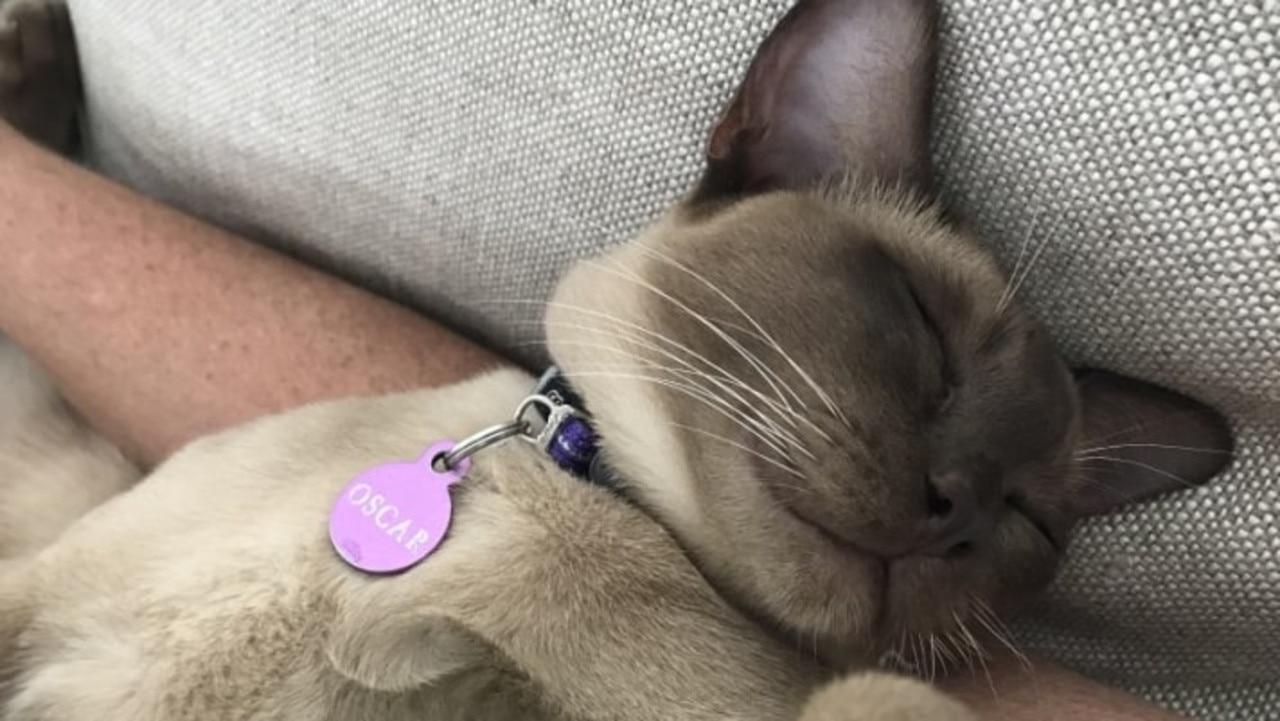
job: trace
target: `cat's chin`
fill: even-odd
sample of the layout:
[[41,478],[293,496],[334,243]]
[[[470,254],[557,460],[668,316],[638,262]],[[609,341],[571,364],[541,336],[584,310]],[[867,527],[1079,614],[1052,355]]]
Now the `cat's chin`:
[[[790,637],[807,640],[815,657],[827,667],[847,672],[881,662],[888,655],[901,652],[900,648],[908,638],[951,637],[956,628],[951,621],[971,613],[960,606],[936,616],[913,618],[905,610],[915,604],[905,603],[902,593],[927,585],[932,576],[924,566],[940,562],[913,558],[887,558],[838,538],[779,502],[774,509],[788,528],[788,534],[799,543],[790,549],[795,558],[809,557],[808,572],[789,578],[791,599],[782,615]],[[932,605],[946,606],[941,592]],[[787,559],[775,559],[785,566]]]
[[[889,611],[891,562],[839,539],[779,502],[777,511],[791,528],[791,532],[807,550],[818,569],[796,580],[797,604],[813,608],[809,614],[794,614],[792,623],[809,617],[810,628],[796,628],[795,632],[801,636],[808,634],[816,637],[814,653],[827,665],[838,668],[865,663],[871,655],[880,653],[877,641],[879,627]],[[809,579],[826,577],[829,573],[835,583],[810,584]],[[812,595],[807,601],[798,601]]]
[[759,561],[781,570],[803,565],[804,573],[779,571],[773,575],[776,586],[789,586],[791,599],[786,609],[770,609],[770,615],[780,615],[792,636],[809,639],[812,653],[827,666],[847,670],[877,662],[900,651],[906,637],[947,637],[956,630],[953,621],[969,615],[968,608],[947,608],[942,590],[949,585],[941,581],[935,604],[942,612],[913,617],[905,610],[916,605],[899,596],[930,585],[930,579],[948,574],[946,562],[866,547],[825,527],[821,521],[807,517],[803,509],[789,502],[786,479],[776,467],[759,461],[760,455],[752,455],[753,481],[761,488],[768,507],[766,513],[777,519],[776,530],[779,540],[774,550],[785,555]]

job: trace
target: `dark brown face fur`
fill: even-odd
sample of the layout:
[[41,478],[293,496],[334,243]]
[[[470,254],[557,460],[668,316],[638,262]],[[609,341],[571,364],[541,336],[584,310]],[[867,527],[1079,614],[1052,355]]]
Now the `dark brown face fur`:
[[[607,452],[630,485],[630,493],[674,533],[713,582],[741,606],[831,661],[861,661],[935,632],[955,637],[1023,604],[1050,582],[1072,527],[1082,516],[1208,478],[1224,466],[1232,443],[1222,418],[1194,401],[1140,382],[1098,372],[1078,381],[1009,290],[1009,279],[977,241],[945,225],[926,196],[927,109],[932,67],[932,5],[892,0],[803,0],[761,49],[734,103],[712,137],[708,174],[689,200],[635,242],[574,270],[559,288],[547,332],[555,358],[582,388],[602,430]],[[1091,444],[1121,445],[1106,468],[1080,461]],[[877,113],[856,106],[889,92]],[[830,88],[833,64],[850,72]]]
[[[777,526],[766,542],[793,558],[833,556],[833,569],[857,558],[860,589],[839,594],[862,601],[876,625],[871,634],[947,628],[968,594],[1001,606],[1043,586],[1058,561],[1058,547],[1071,524],[1060,489],[1041,479],[1069,480],[1080,414],[1069,372],[1041,331],[1005,295],[1007,279],[973,242],[935,226],[943,241],[925,250],[915,223],[868,223],[860,214],[893,216],[898,212],[881,200],[853,200],[846,195],[874,192],[847,187],[827,193],[763,198],[693,227],[690,239],[673,232],[662,239],[645,275],[678,302],[652,295],[647,308],[652,327],[685,345],[694,361],[667,380],[702,384],[691,371],[734,378],[739,398],[727,393],[720,405],[691,400],[686,390],[663,387],[664,404],[679,425],[710,430],[727,441],[694,435],[693,467],[708,466],[699,476],[713,476],[723,453],[746,455],[751,472],[741,482],[762,488],[761,525]],[[699,486],[703,508],[741,506],[739,483],[721,482]],[[638,350],[639,363],[655,369],[674,365],[664,354]],[[725,542],[739,547],[751,541],[728,538],[751,527],[727,525]],[[839,614],[816,598],[812,615]],[[821,578],[825,568],[813,568],[798,578]],[[705,327],[707,321],[723,329],[732,342]],[[988,574],[992,567],[1023,570],[1017,573]],[[680,267],[700,269],[696,278]]]

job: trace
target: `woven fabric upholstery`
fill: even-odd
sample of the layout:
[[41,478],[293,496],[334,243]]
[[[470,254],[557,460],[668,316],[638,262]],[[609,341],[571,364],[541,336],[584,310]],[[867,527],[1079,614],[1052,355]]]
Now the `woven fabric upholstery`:
[[[1030,270],[1018,291],[1046,320],[1070,357],[1176,387],[1230,411],[1243,445],[1238,464],[1211,487],[1090,524],[1048,603],[1018,629],[1025,647],[1204,719],[1264,719],[1280,713],[1280,258],[1280,4],[1278,0],[947,0],[937,153],[947,195],[1008,260]],[[282,248],[448,321],[501,348],[538,359],[538,314],[537,302],[571,260],[629,236],[688,187],[699,170],[702,135],[787,0],[321,0],[264,3],[236,0],[71,0],[87,75],[93,160],[104,171],[156,197]]]

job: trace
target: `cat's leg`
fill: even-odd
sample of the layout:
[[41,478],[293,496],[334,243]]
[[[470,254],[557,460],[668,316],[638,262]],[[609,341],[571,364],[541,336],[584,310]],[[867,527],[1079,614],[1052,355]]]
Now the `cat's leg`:
[[58,395],[47,376],[16,346],[0,335],[0,529],[0,560],[24,556],[46,545],[84,513],[133,484],[140,476],[139,470],[122,455],[119,450],[96,433]]
[[59,153],[71,154],[79,142],[79,112],[83,93],[77,51],[67,6],[59,0],[0,0],[0,116],[26,136]]
[[880,673],[867,673],[853,676],[830,685],[811,696],[798,721],[978,721],[978,717],[962,704],[925,683],[912,679]]
[[11,685],[12,678],[19,670],[17,663],[19,640],[27,629],[34,614],[35,605],[31,602],[30,564],[32,559],[0,559],[0,718],[5,718],[8,695],[12,692]]

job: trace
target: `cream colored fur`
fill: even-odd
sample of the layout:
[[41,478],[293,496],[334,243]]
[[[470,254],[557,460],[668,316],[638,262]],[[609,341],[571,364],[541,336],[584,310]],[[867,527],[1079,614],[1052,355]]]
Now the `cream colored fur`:
[[15,346],[0,336],[0,560],[30,554],[52,541],[80,515],[131,485],[140,476],[139,471],[112,446],[90,429],[58,396],[46,376]]
[[[7,721],[118,719],[261,719],[371,721],[470,719],[790,719],[826,675],[737,613],[710,588],[662,528],[630,504],[566,476],[527,445],[515,442],[480,455],[458,491],[451,535],[429,561],[395,577],[369,577],[343,566],[329,546],[325,518],[336,492],[356,473],[376,463],[417,456],[428,439],[459,436],[506,416],[533,381],[519,372],[498,372],[455,387],[390,397],[325,403],[268,419],[195,443],[151,474],[141,485],[92,511],[20,573],[4,577],[0,622],[23,622],[16,693],[8,705]],[[892,721],[906,703],[915,719],[960,721],[965,713],[921,684],[876,676],[855,679],[820,696],[806,718]]]
[[[0,719],[4,721],[224,721],[503,721],[517,719],[579,721],[970,721],[970,713],[920,682],[868,672],[838,682],[788,638],[747,617],[690,560],[691,553],[726,577],[728,540],[703,538],[699,526],[723,525],[697,486],[715,482],[695,464],[697,446],[671,429],[671,404],[650,384],[592,379],[591,364],[637,350],[553,308],[548,328],[554,351],[583,386],[622,472],[641,485],[636,504],[566,475],[530,445],[514,442],[483,452],[454,493],[454,521],[446,540],[428,560],[397,576],[373,577],[346,567],[329,545],[326,520],[335,495],[354,475],[378,463],[416,458],[434,440],[462,436],[506,418],[534,381],[520,371],[497,372],[456,386],[386,397],[327,402],[269,418],[193,443],[134,486],[138,471],[80,421],[18,350],[0,346]],[[73,74],[49,72],[74,57],[67,16],[59,2],[16,0],[0,9],[1,112],[31,135],[30,118],[70,119],[79,82]],[[778,596],[769,607],[795,611],[797,599],[821,610],[809,625],[840,631],[857,643],[870,635],[874,610],[857,599],[873,591],[854,570],[872,562],[820,545],[817,553],[792,539],[797,559],[826,556],[825,578],[782,564],[807,587],[794,594],[769,571],[750,581]],[[625,324],[647,324],[652,306],[633,285],[578,270],[563,286],[560,302],[604,310]],[[657,271],[646,259],[662,238],[692,230],[678,211],[604,263],[642,280]],[[863,212],[888,233],[922,234],[918,214],[877,196]],[[732,453],[715,466],[721,474],[747,477],[750,465]],[[767,528],[753,528],[756,545],[778,543]],[[666,529],[678,528],[696,542],[682,547]],[[816,206],[816,198],[792,198],[800,210]],[[40,140],[65,151],[63,134]]]

